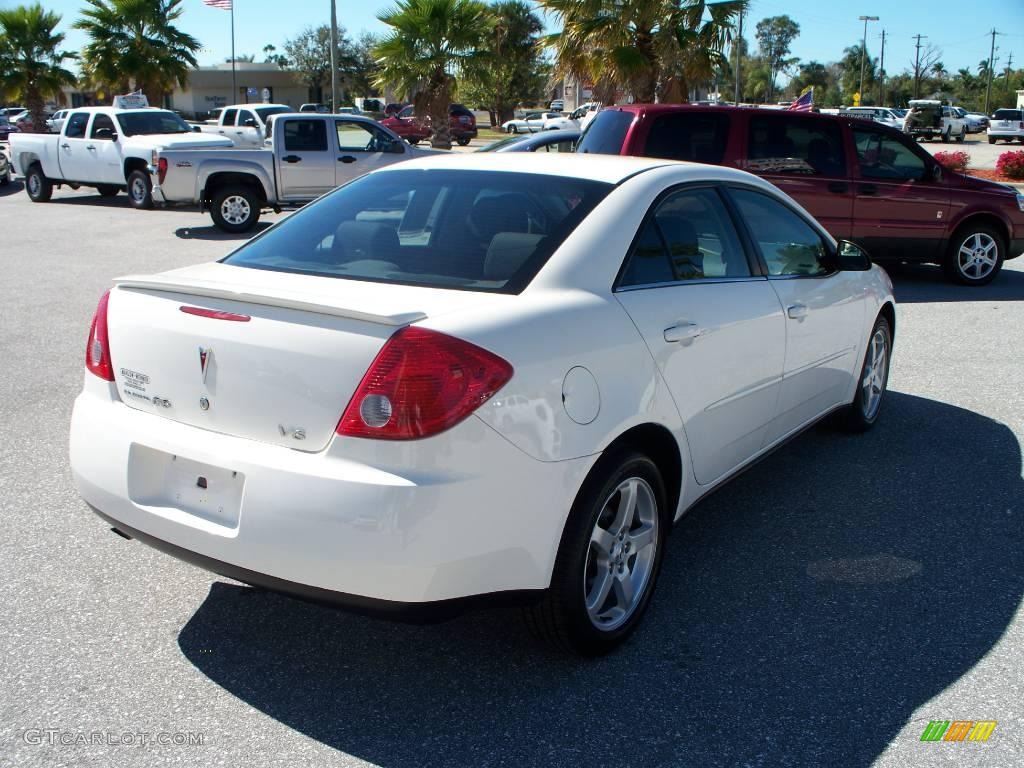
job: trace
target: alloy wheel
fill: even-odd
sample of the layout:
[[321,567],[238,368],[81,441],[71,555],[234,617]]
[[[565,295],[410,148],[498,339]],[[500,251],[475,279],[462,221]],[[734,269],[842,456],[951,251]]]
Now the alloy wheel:
[[251,217],[251,206],[244,196],[238,195],[230,195],[222,201],[220,209],[222,217],[227,224],[236,225],[242,225]]
[[998,258],[998,244],[995,239],[985,232],[979,232],[968,236],[961,244],[957,254],[957,265],[962,274],[970,280],[979,280],[988,276],[996,266]]
[[145,199],[148,192],[145,183],[142,179],[136,178],[132,180],[131,189],[131,195],[133,200],[138,203],[142,203]]
[[605,501],[594,525],[584,566],[584,601],[592,625],[603,631],[612,631],[623,625],[641,603],[651,579],[658,549],[659,516],[655,493],[645,479],[633,476],[621,482]]
[[888,355],[888,343],[887,336],[883,328],[876,328],[871,340],[861,380],[862,396],[861,401],[864,417],[869,421],[873,420],[880,407],[887,379]]

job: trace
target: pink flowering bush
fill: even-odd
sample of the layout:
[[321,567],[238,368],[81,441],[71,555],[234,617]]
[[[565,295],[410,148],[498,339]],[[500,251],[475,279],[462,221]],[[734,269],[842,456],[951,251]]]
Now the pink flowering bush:
[[965,171],[970,161],[970,156],[968,152],[962,150],[949,152],[944,151],[935,153],[935,160],[944,167],[952,171],[961,172]]
[[1012,179],[1024,179],[1024,150],[1020,151],[1012,151],[1006,152],[1000,155],[997,161],[996,167],[999,172],[1005,176]]

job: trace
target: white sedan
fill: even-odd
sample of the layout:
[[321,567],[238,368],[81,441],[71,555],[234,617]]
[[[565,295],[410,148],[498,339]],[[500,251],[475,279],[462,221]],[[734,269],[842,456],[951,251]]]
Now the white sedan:
[[807,213],[773,185],[743,172],[713,166],[624,157],[484,153],[414,161],[375,171],[317,200],[214,263],[119,279],[100,302],[88,338],[84,389],[74,406],[69,445],[74,476],[83,499],[115,530],[233,579],[362,611],[417,618],[444,616],[481,603],[521,602],[540,636],[584,655],[608,652],[633,632],[652,596],[672,524],[703,496],[809,425],[830,414],[851,430],[866,430],[880,418],[896,321],[890,281],[855,245],[835,242]]
[[503,131],[510,134],[525,133],[532,133],[541,131],[546,120],[556,118],[561,116],[561,112],[531,112],[525,114],[523,117],[507,121],[501,125]]

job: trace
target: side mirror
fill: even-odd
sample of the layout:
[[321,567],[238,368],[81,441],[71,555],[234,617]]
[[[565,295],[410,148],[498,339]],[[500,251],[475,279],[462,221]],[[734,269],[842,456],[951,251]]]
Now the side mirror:
[[192,127],[192,131],[198,133],[202,132],[201,131],[201,127],[197,125],[193,125]]
[[246,127],[258,127],[258,122],[254,119],[250,118],[250,119],[245,120],[243,126]]
[[838,268],[842,271],[866,271],[871,269],[872,263],[869,256],[865,250],[856,244],[846,240],[842,240],[838,242],[837,255]]

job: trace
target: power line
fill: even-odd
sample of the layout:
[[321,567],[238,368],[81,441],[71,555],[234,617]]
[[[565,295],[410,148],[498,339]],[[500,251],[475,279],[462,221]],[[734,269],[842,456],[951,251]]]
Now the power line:
[[985,103],[985,112],[987,115],[990,111],[990,104],[991,88],[993,72],[995,48],[995,40],[996,36],[1001,34],[994,27],[990,32],[991,36],[991,44],[989,61],[988,66],[988,73]]

